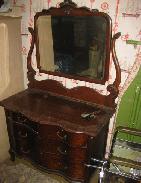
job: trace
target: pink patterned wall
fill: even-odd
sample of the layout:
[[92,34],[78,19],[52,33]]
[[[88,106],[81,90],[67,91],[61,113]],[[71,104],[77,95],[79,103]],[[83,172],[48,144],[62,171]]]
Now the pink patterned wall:
[[[141,0],[73,0],[80,6],[86,6],[90,8],[95,8],[107,13],[111,16],[113,25],[112,32],[113,30],[113,34],[117,32],[121,32],[121,36],[117,42],[116,45],[117,54],[122,72],[122,83],[120,89],[120,94],[122,95],[124,91],[125,91],[137,72],[140,66],[141,62],[141,45],[135,46],[131,44],[127,44],[127,41],[130,40],[141,41]],[[12,4],[15,6],[20,6],[22,13],[22,25],[21,29],[22,39],[22,51],[23,57],[26,63],[26,57],[29,49],[30,43],[30,36],[28,31],[28,27],[33,25],[33,20],[34,15],[37,11],[41,11],[44,7],[44,9],[53,6],[57,6],[63,0],[12,0]],[[110,72],[110,78],[106,85],[104,86],[97,85],[78,81],[70,80],[63,78],[42,75],[40,79],[45,77],[59,80],[61,82],[68,87],[73,87],[79,85],[85,85],[89,87],[95,88],[101,92],[105,89],[107,85],[113,81],[115,76],[115,70],[111,59]],[[36,70],[35,54],[33,57],[33,65]],[[26,74],[26,68],[25,71]]]
[[[120,96],[118,101],[118,105],[122,95],[129,85],[135,76],[140,67],[141,63],[141,0],[72,0],[80,6],[86,6],[92,9],[96,8],[104,12],[108,13],[112,19],[113,25],[112,30],[113,34],[117,32],[121,32],[121,37],[117,40],[116,47],[117,55],[119,59],[119,63],[122,71],[122,82],[120,86]],[[44,9],[48,8],[52,6],[57,6],[64,0],[9,0],[9,1],[14,7],[18,9],[18,15],[15,16],[20,16],[19,7],[23,15],[22,16],[21,34],[22,38],[22,52],[24,64],[25,81],[25,85],[27,84],[26,75],[27,70],[26,69],[26,64],[27,56],[31,40],[31,37],[28,31],[28,27],[33,25],[33,18],[35,13]],[[110,78],[108,82],[103,86],[81,81],[80,81],[54,76],[42,74],[39,73],[36,67],[36,63],[35,50],[34,51],[32,62],[33,66],[37,72],[37,79],[43,79],[48,78],[60,81],[67,87],[71,88],[80,85],[84,85],[88,87],[94,88],[98,91],[106,94],[106,86],[114,80],[115,75],[115,71],[111,58],[110,67]],[[107,147],[106,151],[108,156],[109,149],[111,144],[113,131],[115,125],[119,104],[117,109],[117,113],[113,117],[110,122],[109,129],[109,133],[107,141]],[[11,12],[0,14],[6,16],[13,16]],[[126,44],[128,43],[135,43],[133,44]],[[5,0],[6,3],[8,0]]]
[[[76,2],[78,6],[86,6],[92,9],[99,9],[99,10],[107,13],[111,16],[113,25],[112,29],[113,33],[121,32],[121,37],[117,40],[116,47],[117,54],[122,72],[122,82],[120,88],[120,98],[131,82],[135,76],[140,67],[141,63],[141,22],[141,0],[74,0],[75,4]],[[22,39],[22,50],[23,58],[26,63],[26,59],[30,44],[30,36],[28,31],[28,27],[33,25],[33,19],[34,15],[37,11],[41,11],[44,7],[44,9],[48,8],[52,6],[59,6],[57,5],[64,0],[12,0],[13,6],[20,6],[22,13],[22,25],[21,29]],[[106,86],[114,80],[115,76],[115,71],[112,60],[110,66],[110,78],[108,82],[103,86],[75,80],[54,76],[49,75],[39,74],[36,66],[36,62],[35,55],[34,53],[32,60],[33,66],[37,72],[37,79],[43,79],[48,78],[57,80],[63,83],[67,87],[71,88],[80,85],[84,85],[89,87],[94,88],[100,92],[105,93]],[[113,123],[111,123],[110,128],[110,134],[112,133]],[[25,79],[26,77],[26,64],[25,65]],[[129,42],[135,44],[127,44],[128,40]],[[109,137],[108,144],[111,142]]]

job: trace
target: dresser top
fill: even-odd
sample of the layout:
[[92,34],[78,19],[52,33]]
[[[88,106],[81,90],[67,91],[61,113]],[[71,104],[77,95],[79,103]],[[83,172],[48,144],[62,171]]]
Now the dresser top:
[[[101,129],[109,123],[110,118],[113,113],[113,111],[107,107],[103,107],[93,104],[83,103],[79,101],[70,100],[70,99],[58,96],[54,96],[50,93],[35,89],[27,89],[0,102],[0,105],[7,109],[12,111],[14,112],[18,112],[24,115],[31,120],[37,122],[37,123],[55,125],[59,126],[65,129],[66,130],[77,133],[84,133],[88,135],[95,136],[98,134]],[[89,113],[93,113],[95,117],[91,119],[85,119],[81,116]]]

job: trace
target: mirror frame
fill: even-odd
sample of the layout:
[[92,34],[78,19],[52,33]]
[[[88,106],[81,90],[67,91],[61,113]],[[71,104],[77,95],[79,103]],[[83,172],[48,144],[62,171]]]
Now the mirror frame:
[[[47,10],[43,9],[41,12],[37,12],[35,16],[34,17],[34,29],[35,37],[36,53],[37,67],[39,70],[39,72],[48,74],[56,76],[64,77],[66,78],[78,80],[82,81],[86,81],[92,83],[105,84],[105,83],[109,78],[109,72],[110,54],[111,48],[112,30],[112,23],[111,19],[109,15],[103,12],[99,12],[97,9],[91,10],[85,7],[80,7],[78,8],[76,4],[70,1],[65,1],[64,3],[60,3],[60,7],[58,8],[53,7]],[[106,21],[106,44],[106,57],[104,61],[105,63],[105,68],[103,68],[104,73],[102,79],[85,77],[86,76],[79,76],[71,75],[55,71],[49,71],[43,70],[40,64],[40,59],[39,44],[38,29],[36,25],[37,23],[38,18],[41,16],[48,16],[46,15],[61,16],[94,16],[103,17]]]
[[[105,84],[106,80],[107,82],[109,78],[109,71],[110,57],[112,53],[112,56],[116,71],[116,78],[114,84],[117,88],[118,87],[121,79],[121,73],[118,61],[115,50],[115,41],[120,37],[120,33],[115,34],[112,38],[112,23],[111,19],[109,15],[103,12],[99,12],[96,8],[91,10],[89,8],[85,7],[78,7],[75,3],[70,0],[64,0],[64,2],[60,3],[60,7],[59,8],[55,7],[52,7],[48,9],[49,10],[44,9],[40,12],[37,12],[34,17],[34,29],[30,27],[28,29],[32,36],[32,40],[30,48],[27,59],[27,68],[28,70],[27,75],[29,82],[29,83],[34,82],[34,77],[36,73],[36,71],[32,68],[31,61],[31,57],[34,47],[35,44],[36,48],[36,53],[37,69],[38,67],[40,73],[43,73],[51,75],[63,77],[76,80],[99,84]],[[97,16],[104,17],[107,23],[106,47],[106,57],[105,62],[104,75],[103,79],[95,79],[89,78],[82,76],[75,76],[53,71],[47,71],[42,69],[40,63],[39,41],[38,34],[38,30],[36,26],[37,21],[40,16],[48,16],[46,15],[63,16]],[[115,90],[117,90],[116,87]]]

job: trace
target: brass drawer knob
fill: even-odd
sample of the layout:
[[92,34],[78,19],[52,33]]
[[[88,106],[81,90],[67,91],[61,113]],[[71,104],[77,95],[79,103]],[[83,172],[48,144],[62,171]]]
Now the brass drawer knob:
[[57,131],[57,136],[60,138],[58,139],[65,140],[67,139],[67,134],[63,135],[60,134],[64,131],[62,129],[61,131]]

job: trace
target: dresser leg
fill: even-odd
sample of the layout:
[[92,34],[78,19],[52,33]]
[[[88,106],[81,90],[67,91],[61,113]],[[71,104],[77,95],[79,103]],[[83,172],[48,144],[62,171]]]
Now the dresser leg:
[[9,152],[10,156],[10,160],[12,161],[15,161],[15,154],[10,148]]

